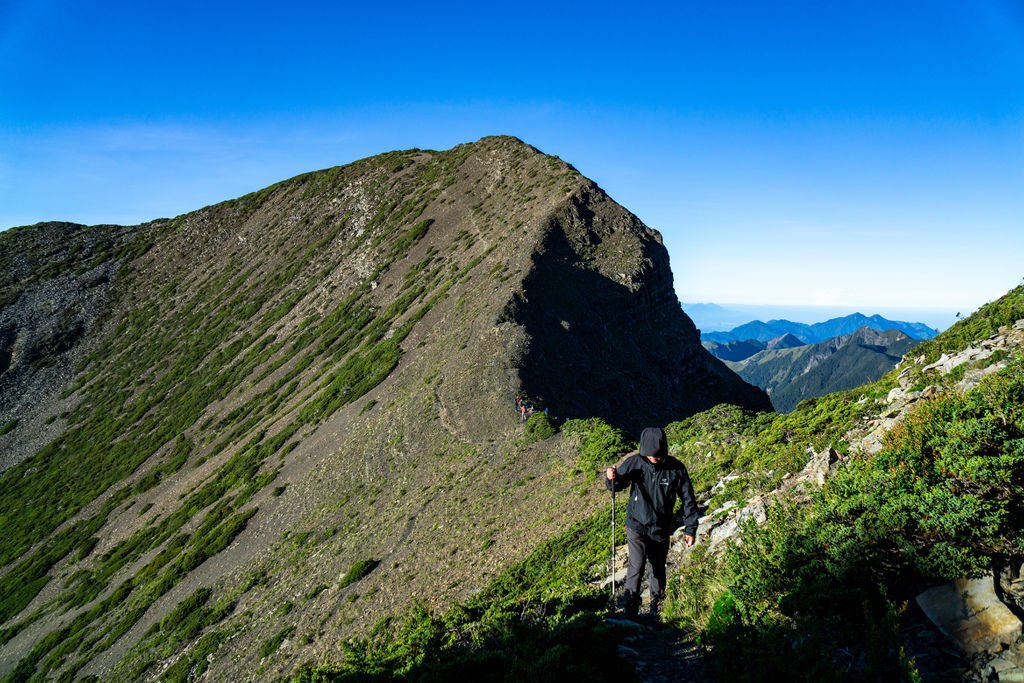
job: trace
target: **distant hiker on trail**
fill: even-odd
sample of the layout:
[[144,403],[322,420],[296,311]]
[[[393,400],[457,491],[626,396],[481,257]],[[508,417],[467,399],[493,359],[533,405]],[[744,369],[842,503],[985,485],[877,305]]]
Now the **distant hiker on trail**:
[[628,568],[623,599],[626,617],[636,617],[640,604],[640,585],[645,563],[649,563],[648,581],[651,593],[651,614],[657,614],[664,596],[666,584],[666,564],[674,509],[677,496],[682,500],[684,537],[687,548],[695,544],[698,521],[698,511],[692,485],[686,469],[680,461],[668,455],[666,434],[661,428],[645,428],[641,434],[639,454],[629,455],[620,466],[606,469],[606,486],[614,492],[631,486],[625,524],[628,547]]

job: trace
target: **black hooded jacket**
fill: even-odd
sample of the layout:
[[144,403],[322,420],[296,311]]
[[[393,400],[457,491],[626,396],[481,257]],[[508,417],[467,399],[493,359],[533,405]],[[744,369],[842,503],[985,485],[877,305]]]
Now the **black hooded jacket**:
[[[691,482],[685,467],[680,461],[668,455],[666,438],[663,430],[659,428],[648,428],[642,433],[640,453],[629,456],[617,469],[617,475],[614,481],[606,479],[606,487],[619,491],[630,485],[630,495],[627,511],[626,526],[648,537],[659,540],[667,539],[672,532],[672,518],[677,496],[682,500],[683,524],[685,534],[696,536],[698,524],[698,510]],[[646,456],[660,454],[662,459],[656,464],[650,462]]]

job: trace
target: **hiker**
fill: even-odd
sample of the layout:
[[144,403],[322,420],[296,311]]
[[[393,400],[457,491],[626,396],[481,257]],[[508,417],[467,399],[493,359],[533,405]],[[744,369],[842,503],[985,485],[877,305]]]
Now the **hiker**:
[[641,435],[639,453],[629,454],[619,467],[613,466],[606,469],[606,485],[610,490],[618,491],[630,486],[629,500],[625,525],[628,545],[628,568],[623,599],[624,611],[627,617],[637,617],[640,604],[640,583],[645,564],[649,563],[648,581],[651,594],[650,612],[656,616],[665,593],[666,581],[666,563],[672,529],[673,514],[677,495],[682,501],[684,539],[688,548],[695,544],[698,521],[698,511],[692,485],[685,467],[680,461],[668,455],[666,434],[661,428],[645,428]]

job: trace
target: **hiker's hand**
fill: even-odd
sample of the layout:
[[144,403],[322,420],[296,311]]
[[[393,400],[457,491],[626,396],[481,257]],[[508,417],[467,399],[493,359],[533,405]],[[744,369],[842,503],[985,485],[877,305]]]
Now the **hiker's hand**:
[[606,469],[606,476],[608,480],[615,480],[617,475],[617,469],[613,466]]
[[692,547],[695,543],[695,536],[687,534],[683,536],[687,548]]

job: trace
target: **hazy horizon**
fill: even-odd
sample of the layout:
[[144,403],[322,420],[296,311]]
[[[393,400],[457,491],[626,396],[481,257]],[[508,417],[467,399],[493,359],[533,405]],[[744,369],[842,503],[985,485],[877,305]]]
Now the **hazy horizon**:
[[[857,313],[867,316],[878,315],[895,321],[923,323],[941,332],[955,322],[957,312],[964,318],[974,311],[962,311],[958,309],[906,308],[886,306],[823,306],[780,304],[779,305],[705,302],[680,302],[684,311],[703,332],[726,331],[755,320],[766,322],[775,319],[783,319],[798,323],[812,324]],[[709,306],[721,307],[721,312],[709,311],[702,308]]]

